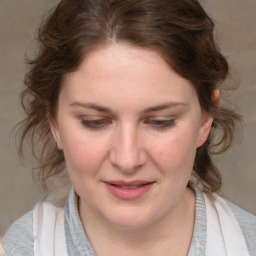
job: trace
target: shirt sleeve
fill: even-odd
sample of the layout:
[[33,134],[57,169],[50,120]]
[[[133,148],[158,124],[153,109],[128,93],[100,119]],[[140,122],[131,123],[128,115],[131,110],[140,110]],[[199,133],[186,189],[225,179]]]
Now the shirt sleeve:
[[256,216],[253,215],[245,211],[239,207],[233,204],[226,200],[229,205],[239,224],[244,236],[250,255],[256,255]]
[[4,237],[3,240],[3,246],[5,251],[8,256],[33,256],[34,254],[34,248],[33,227],[33,215],[32,211],[30,211],[11,225]]

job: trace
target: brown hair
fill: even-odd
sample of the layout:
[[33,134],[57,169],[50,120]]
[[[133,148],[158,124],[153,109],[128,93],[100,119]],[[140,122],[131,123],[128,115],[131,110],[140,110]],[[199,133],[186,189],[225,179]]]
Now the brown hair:
[[[20,151],[21,155],[26,137],[30,140],[30,145],[34,156],[39,164],[33,168],[38,170],[44,186],[48,177],[54,177],[65,168],[63,152],[57,150],[50,129],[46,114],[46,110],[54,118],[59,93],[64,75],[77,69],[85,55],[95,47],[112,42],[125,42],[139,47],[157,49],[176,72],[193,83],[196,89],[202,109],[210,113],[214,119],[210,134],[206,142],[197,151],[194,166],[194,173],[203,185],[205,191],[210,192],[217,191],[221,185],[221,175],[211,159],[211,154],[223,152],[229,147],[233,139],[235,121],[239,120],[240,116],[234,112],[221,106],[215,106],[212,100],[213,93],[227,76],[229,71],[228,63],[219,51],[214,39],[214,24],[200,5],[197,0],[66,0],[62,0],[52,12],[39,30],[38,38],[40,45],[39,51],[33,60],[29,60],[30,69],[25,78],[25,88],[21,95],[21,101],[27,116],[20,124]],[[219,141],[216,142],[216,130],[220,131]]]

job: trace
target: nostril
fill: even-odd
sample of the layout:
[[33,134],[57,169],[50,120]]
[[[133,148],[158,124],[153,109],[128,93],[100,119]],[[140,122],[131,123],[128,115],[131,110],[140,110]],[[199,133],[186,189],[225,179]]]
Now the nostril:
[[145,160],[146,158],[142,156],[139,155],[138,152],[137,153],[132,155],[129,157],[119,154],[121,153],[115,154],[113,153],[110,158],[111,160],[112,165],[116,168],[117,168],[122,172],[133,172],[137,171],[144,165],[146,161]]
[[121,171],[126,172],[134,172],[141,168],[145,163],[147,158],[144,150],[143,149],[143,145],[140,144],[138,138],[138,133],[135,127],[126,126],[122,126],[112,137],[112,147],[110,151],[110,158],[111,164],[117,168]]

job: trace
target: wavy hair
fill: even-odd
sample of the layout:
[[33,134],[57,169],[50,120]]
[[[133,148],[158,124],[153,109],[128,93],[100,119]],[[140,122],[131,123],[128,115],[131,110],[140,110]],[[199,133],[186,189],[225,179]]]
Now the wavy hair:
[[62,151],[58,151],[52,136],[46,114],[48,111],[53,118],[56,113],[56,108],[63,77],[68,73],[76,70],[87,53],[94,49],[95,47],[113,42],[123,42],[140,47],[154,49],[160,52],[168,64],[179,74],[192,82],[196,89],[200,104],[202,109],[210,113],[214,119],[210,134],[206,142],[197,149],[194,165],[194,174],[203,185],[204,191],[211,192],[219,190],[221,186],[221,176],[211,157],[215,153],[220,153],[229,148],[233,139],[236,121],[240,121],[240,116],[231,110],[222,106],[215,106],[212,100],[213,91],[221,87],[229,72],[229,66],[226,60],[220,52],[214,38],[214,23],[201,6],[197,0],[61,0],[48,16],[41,26],[38,33],[39,50],[35,57],[28,61],[29,70],[24,79],[25,88],[21,94],[21,102],[27,116],[19,125],[20,143],[20,154],[22,154],[25,143],[27,139],[37,163],[34,167],[38,172],[43,185],[46,186],[46,180],[59,174],[65,168],[65,159]]

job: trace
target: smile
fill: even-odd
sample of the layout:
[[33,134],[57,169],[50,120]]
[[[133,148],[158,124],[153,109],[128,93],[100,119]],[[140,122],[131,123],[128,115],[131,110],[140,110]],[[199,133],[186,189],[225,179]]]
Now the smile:
[[149,191],[155,183],[156,182],[140,181],[125,182],[123,181],[108,181],[104,183],[109,192],[116,197],[123,200],[132,200],[137,199],[141,197]]

